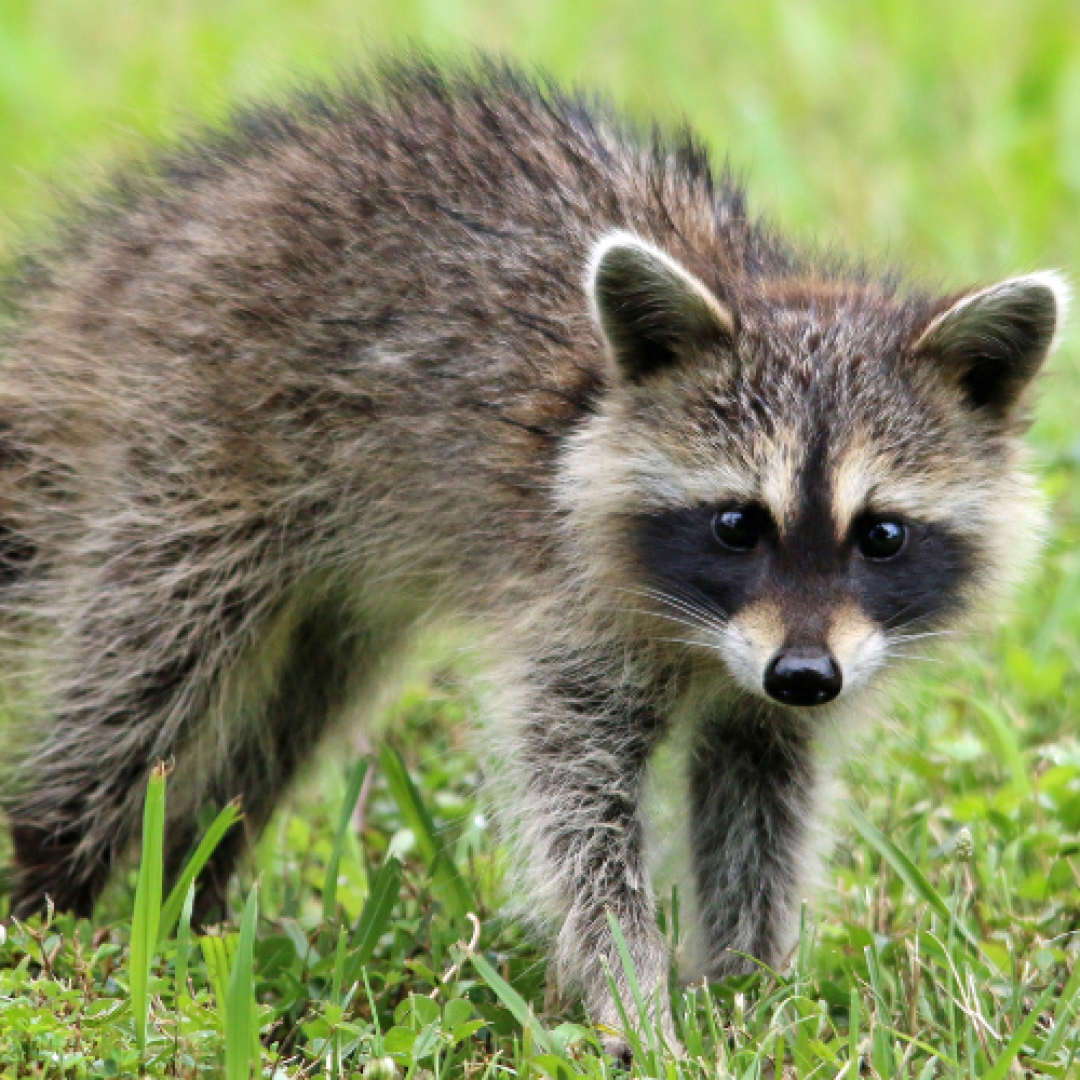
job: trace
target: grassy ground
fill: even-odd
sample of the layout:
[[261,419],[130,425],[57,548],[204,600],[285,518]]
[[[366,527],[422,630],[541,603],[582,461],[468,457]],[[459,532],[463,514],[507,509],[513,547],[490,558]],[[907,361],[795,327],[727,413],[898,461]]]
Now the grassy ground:
[[[880,254],[953,282],[1048,265],[1073,269],[1080,246],[1080,8],[1070,0],[906,0],[725,3],[714,1],[560,0],[3,0],[0,28],[0,245],[9,248],[49,210],[48,184],[83,186],[145,133],[162,138],[186,116],[216,116],[234,96],[268,91],[382,45],[412,41],[450,52],[478,42],[542,64],[564,77],[604,88],[639,114],[687,115],[748,174],[757,202],[794,230]],[[675,995],[687,1060],[642,1051],[636,1067],[643,1075],[768,1077],[781,1060],[789,1077],[987,1077],[1080,1075],[1080,748],[1074,723],[1080,685],[1080,445],[1075,418],[1080,372],[1068,340],[1047,383],[1033,437],[1055,522],[1044,560],[1005,624],[941,654],[908,684],[873,753],[854,764],[825,888],[806,908],[804,940],[790,970]],[[393,739],[418,787],[402,780],[393,755],[374,758],[362,833],[345,826],[361,774],[329,762],[270,827],[258,852],[258,918],[197,941],[182,917],[155,947],[152,857],[136,903],[134,877],[113,887],[92,925],[6,926],[0,950],[0,1067],[2,1076],[247,1075],[257,1027],[263,1075],[417,1076],[609,1075],[581,1015],[545,1013],[543,956],[503,913],[497,846],[475,804],[476,763],[462,746],[462,721],[473,706],[451,672],[417,681],[394,709]],[[236,926],[255,875],[236,889]]]

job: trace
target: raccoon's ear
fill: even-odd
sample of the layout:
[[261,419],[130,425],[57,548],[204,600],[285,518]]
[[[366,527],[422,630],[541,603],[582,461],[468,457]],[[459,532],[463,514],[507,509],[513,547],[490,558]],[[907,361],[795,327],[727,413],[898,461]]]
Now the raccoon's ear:
[[969,406],[1002,418],[1014,406],[1051,351],[1068,305],[1068,288],[1064,280],[1054,273],[1040,273],[1011,279],[962,298],[932,321],[915,345],[916,355],[925,355],[944,368],[955,379]]
[[594,249],[589,266],[587,286],[594,314],[607,340],[612,355],[622,375],[631,382],[638,383],[673,363],[677,358],[710,345],[730,345],[734,330],[734,320],[731,313],[701,282],[661,250],[628,232],[616,232],[601,239]]

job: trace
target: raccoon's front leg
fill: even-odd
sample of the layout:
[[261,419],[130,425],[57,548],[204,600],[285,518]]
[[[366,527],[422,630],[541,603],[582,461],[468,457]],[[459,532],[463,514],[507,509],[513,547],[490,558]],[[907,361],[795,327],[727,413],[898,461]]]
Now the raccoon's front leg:
[[[665,1040],[675,1045],[667,994],[668,961],[666,943],[657,928],[652,890],[643,861],[643,832],[639,809],[646,763],[663,730],[658,711],[646,693],[628,688],[622,678],[606,679],[582,664],[535,666],[523,680],[515,680],[514,702],[504,702],[510,711],[509,745],[501,741],[499,769],[506,781],[503,793],[514,825],[531,910],[559,926],[553,956],[559,988],[581,990],[593,1020],[616,1033],[624,1025],[609,986],[609,976],[618,987],[627,1016],[636,1023],[636,1009],[608,921],[609,913],[617,919],[628,945],[639,984]],[[629,1052],[626,1041],[611,1034],[607,1049],[621,1058]]]
[[773,967],[784,962],[795,940],[801,886],[805,876],[816,785],[811,739],[799,719],[789,712],[762,704],[745,702],[723,718],[706,720],[697,731],[690,762],[691,801],[690,846],[699,912],[702,954],[698,959],[703,972],[715,978],[758,970],[751,957]]

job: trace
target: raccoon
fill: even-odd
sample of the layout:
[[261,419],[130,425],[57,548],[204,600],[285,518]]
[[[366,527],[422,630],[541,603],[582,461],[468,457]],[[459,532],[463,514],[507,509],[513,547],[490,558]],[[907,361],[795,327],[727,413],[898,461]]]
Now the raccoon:
[[1040,519],[1023,444],[1025,393],[1052,348],[1066,298],[1062,280],[1047,272],[942,294],[796,244],[751,215],[733,176],[716,173],[692,132],[642,132],[604,105],[497,62],[447,69],[415,58],[245,113],[128,172],[32,263],[12,295],[0,369],[0,494],[4,547],[2,606],[31,681],[40,734],[6,803],[14,844],[13,914],[25,916],[49,903],[86,915],[136,830],[147,773],[158,760],[172,761],[166,871],[175,875],[194,841],[199,807],[242,798],[246,831],[217,850],[203,887],[213,895],[323,737],[371,696],[420,631],[450,622],[467,628],[492,687],[485,738],[493,794],[531,914],[551,935],[554,970],[625,1051],[608,977],[626,989],[607,914],[617,917],[661,1033],[674,1040],[665,991],[669,961],[646,868],[642,797],[653,751],[677,730],[685,734],[685,820],[698,922],[696,968],[713,978],[785,961],[843,737],[874,709],[874,689],[912,640],[956,626],[1024,570]]

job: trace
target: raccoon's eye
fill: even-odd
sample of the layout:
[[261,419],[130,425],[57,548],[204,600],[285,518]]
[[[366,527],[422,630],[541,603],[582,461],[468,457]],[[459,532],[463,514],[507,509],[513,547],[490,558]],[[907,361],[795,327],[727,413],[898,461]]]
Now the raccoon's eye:
[[868,518],[857,524],[855,534],[860,553],[867,559],[878,561],[888,560],[899,554],[904,547],[907,537],[907,528],[903,523],[894,519],[882,518]]
[[765,511],[759,507],[751,505],[725,509],[717,512],[712,521],[712,529],[715,537],[722,546],[735,551],[748,551],[753,549],[768,526],[768,519]]

